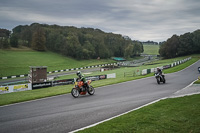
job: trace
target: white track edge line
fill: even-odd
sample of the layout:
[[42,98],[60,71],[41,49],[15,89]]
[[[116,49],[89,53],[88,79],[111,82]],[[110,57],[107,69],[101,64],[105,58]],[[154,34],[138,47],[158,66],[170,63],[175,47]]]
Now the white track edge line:
[[[195,94],[199,94],[200,92],[195,92],[197,93],[190,93],[176,96],[171,96],[168,98],[173,98],[180,97],[189,96]],[[194,80],[193,82],[190,82],[192,83],[182,89],[175,92],[173,94],[179,93],[180,91],[188,88],[193,85],[194,82],[198,80],[199,79]]]

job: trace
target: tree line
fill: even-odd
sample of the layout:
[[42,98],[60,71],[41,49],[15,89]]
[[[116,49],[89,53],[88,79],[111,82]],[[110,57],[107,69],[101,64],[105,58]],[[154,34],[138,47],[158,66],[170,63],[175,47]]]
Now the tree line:
[[158,42],[150,41],[145,41],[147,42],[142,42],[143,45],[159,45],[159,43]]
[[174,35],[161,45],[159,51],[160,55],[165,58],[173,58],[178,56],[182,56],[196,53],[200,53],[200,30],[197,30],[191,33],[189,32],[179,36],[178,35]]
[[[127,58],[132,57],[138,55],[143,52],[143,44],[138,41],[133,41],[128,37],[123,36],[119,34],[107,33],[104,32],[99,29],[89,28],[79,28],[71,26],[65,26],[51,25],[34,23],[30,25],[20,25],[12,29],[12,35],[10,31],[3,40],[8,40],[6,46],[18,47],[20,45],[26,46],[38,51],[44,51],[48,50],[78,59],[95,59],[99,57],[102,58],[109,58],[114,56],[117,57],[123,57]],[[0,45],[0,48],[5,48],[5,47]],[[1,33],[0,34],[2,37]]]

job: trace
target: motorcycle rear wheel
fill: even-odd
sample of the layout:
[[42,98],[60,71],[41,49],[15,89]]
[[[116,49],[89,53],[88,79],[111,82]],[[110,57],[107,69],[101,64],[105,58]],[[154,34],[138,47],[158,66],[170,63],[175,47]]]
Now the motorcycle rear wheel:
[[163,83],[166,83],[166,81],[164,77],[163,78]]
[[89,86],[88,90],[88,94],[91,95],[93,95],[95,93],[95,89],[91,86]]
[[74,87],[71,91],[71,95],[75,98],[79,97],[79,91],[75,88]]

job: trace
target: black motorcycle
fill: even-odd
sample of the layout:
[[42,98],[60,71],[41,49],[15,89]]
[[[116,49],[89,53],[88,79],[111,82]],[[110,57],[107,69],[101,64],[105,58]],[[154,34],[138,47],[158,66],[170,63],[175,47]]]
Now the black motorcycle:
[[160,84],[160,82],[166,83],[165,75],[161,74],[163,75],[158,74],[160,73],[156,73],[155,76],[156,79],[158,84]]

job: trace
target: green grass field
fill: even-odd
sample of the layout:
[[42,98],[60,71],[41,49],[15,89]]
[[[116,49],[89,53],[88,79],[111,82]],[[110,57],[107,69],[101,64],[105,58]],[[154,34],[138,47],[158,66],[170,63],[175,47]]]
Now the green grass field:
[[[30,49],[26,48],[20,49],[13,48],[10,50],[0,50],[0,77],[3,77],[15,75],[28,74],[30,69],[29,66],[48,66],[47,71],[51,71],[67,69],[81,67],[94,65],[110,63],[115,61],[108,59],[94,60],[96,59],[90,60],[77,60],[67,57],[51,52],[42,52],[34,51]],[[144,45],[144,53],[151,54],[158,54],[158,48],[160,48],[156,45]]]
[[76,60],[71,58],[65,57],[61,55],[55,53],[49,52],[39,52],[31,50],[22,50],[24,51],[16,50],[0,50],[0,77],[7,76],[17,75],[24,74],[28,74],[30,69],[29,66],[48,66],[47,71],[51,71],[67,69],[81,67],[94,65],[103,64],[114,62],[113,60],[108,59],[94,60],[96,59],[90,60]]
[[143,54],[155,55],[159,55],[158,50],[159,52],[159,45],[143,45],[144,50]]

